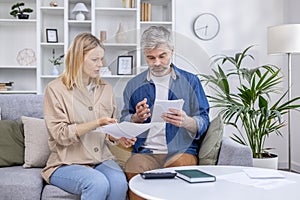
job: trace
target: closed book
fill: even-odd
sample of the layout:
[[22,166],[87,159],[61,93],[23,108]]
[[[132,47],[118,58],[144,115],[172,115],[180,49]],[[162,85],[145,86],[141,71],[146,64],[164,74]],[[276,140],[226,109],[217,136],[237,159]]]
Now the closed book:
[[152,4],[150,3],[148,3],[148,17],[147,21],[151,21],[152,19],[151,14],[152,16]]
[[141,16],[139,17],[141,17],[140,21],[145,21],[145,3],[142,2],[141,5]]
[[142,21],[148,21],[148,3],[144,3],[144,20]]
[[197,169],[187,169],[185,170],[174,170],[178,173],[177,174],[176,176],[190,183],[208,182],[212,182],[216,181],[216,177],[215,176],[199,170]]

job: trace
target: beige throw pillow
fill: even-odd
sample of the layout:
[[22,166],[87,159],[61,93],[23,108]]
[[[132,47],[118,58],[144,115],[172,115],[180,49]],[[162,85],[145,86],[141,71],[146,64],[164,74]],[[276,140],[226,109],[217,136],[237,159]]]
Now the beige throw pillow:
[[29,117],[22,116],[21,118],[24,128],[24,140],[25,150],[24,155],[24,161],[23,168],[38,167],[45,167],[47,161],[50,154],[50,150],[48,144],[48,135],[44,119],[33,118]]
[[212,120],[208,129],[205,137],[200,148],[199,155],[198,154],[199,160],[199,165],[216,165],[221,145],[221,140],[222,142],[224,123],[223,125],[222,119],[220,115],[219,115],[214,119]]
[[108,143],[108,146],[111,152],[115,157],[116,161],[123,170],[125,170],[125,165],[127,161],[131,155],[132,147],[130,148],[126,148],[119,144],[120,145],[112,145]]

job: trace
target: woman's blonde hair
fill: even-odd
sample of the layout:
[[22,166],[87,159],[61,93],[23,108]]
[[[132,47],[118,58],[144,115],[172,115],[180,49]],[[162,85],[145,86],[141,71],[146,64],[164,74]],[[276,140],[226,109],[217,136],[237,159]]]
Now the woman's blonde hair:
[[[97,47],[98,46],[102,48],[104,51],[104,47],[100,40],[90,33],[79,33],[75,38],[69,48],[65,59],[65,69],[62,75],[62,80],[66,87],[71,90],[75,87],[80,88],[78,89],[83,89],[84,87],[82,76],[82,71],[85,55],[91,50]],[[100,76],[98,76],[98,77],[91,80],[92,82],[96,84],[100,84],[101,82]]]

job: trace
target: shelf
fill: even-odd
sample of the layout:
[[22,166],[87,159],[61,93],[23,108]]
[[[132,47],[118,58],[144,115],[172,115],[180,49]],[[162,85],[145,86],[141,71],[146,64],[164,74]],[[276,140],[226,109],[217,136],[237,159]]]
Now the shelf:
[[105,47],[135,47],[138,45],[135,43],[104,43],[106,42],[103,43]]
[[35,90],[9,90],[5,91],[0,91],[0,94],[37,94],[37,91]]
[[77,21],[79,20],[68,20],[68,23],[71,24],[78,25],[82,25],[87,24],[89,25],[93,22],[91,20]]
[[60,75],[41,75],[41,78],[44,79],[54,79],[58,77]]
[[23,70],[31,69],[35,69],[38,67],[34,66],[0,66],[0,69],[25,69]]
[[30,23],[35,23],[38,21],[35,19],[25,19],[27,20],[23,19],[0,19],[0,23],[3,24],[12,25]]
[[51,43],[43,42],[42,41],[41,46],[52,47],[63,47],[64,45],[65,44],[61,42],[59,43]]
[[[132,78],[136,75],[110,75],[106,76],[108,75],[101,76],[100,74],[101,78],[107,79],[114,78],[112,79],[119,78]],[[58,75],[42,75],[41,78],[44,79],[54,79],[58,77],[60,75],[56,76]]]
[[146,26],[151,25],[171,25],[174,23],[170,21],[141,21],[140,24],[143,25],[148,25]]
[[103,8],[99,7],[95,9],[96,13],[102,15],[108,15],[112,16],[121,15],[135,15],[137,11],[137,9],[135,8]]
[[128,78],[129,79],[134,77],[136,75],[113,75],[105,76],[106,75],[100,77],[104,79],[117,78]]
[[63,12],[64,8],[65,7],[55,7],[47,6],[43,6],[39,8],[42,10],[62,10]]

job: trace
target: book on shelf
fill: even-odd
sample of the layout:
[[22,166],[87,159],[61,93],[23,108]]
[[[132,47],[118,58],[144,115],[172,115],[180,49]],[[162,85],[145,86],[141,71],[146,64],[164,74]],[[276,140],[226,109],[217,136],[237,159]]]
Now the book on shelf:
[[6,91],[11,89],[12,88],[12,84],[15,82],[0,82],[0,91]]
[[136,0],[130,0],[129,5],[130,8],[135,8],[136,1],[135,3]]
[[152,7],[151,3],[142,2],[141,5],[141,21],[151,21],[151,13]]
[[210,182],[212,182],[216,181],[216,177],[215,176],[202,171],[197,169],[186,169],[184,170],[174,170],[178,173],[177,174],[176,176],[190,183]]
[[6,91],[7,89],[5,83],[0,83],[0,91]]

